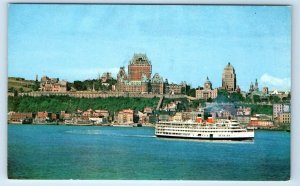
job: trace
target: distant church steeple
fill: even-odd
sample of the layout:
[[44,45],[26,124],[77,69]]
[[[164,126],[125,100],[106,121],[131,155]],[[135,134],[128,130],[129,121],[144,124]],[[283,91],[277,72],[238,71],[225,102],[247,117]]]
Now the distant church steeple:
[[256,78],[254,90],[256,91],[260,90],[258,88],[258,80]]

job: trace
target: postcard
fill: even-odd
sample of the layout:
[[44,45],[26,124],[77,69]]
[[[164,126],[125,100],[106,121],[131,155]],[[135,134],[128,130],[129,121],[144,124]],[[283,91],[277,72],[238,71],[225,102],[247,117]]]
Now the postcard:
[[217,180],[263,181],[285,181],[290,179],[291,143],[290,131],[291,125],[291,6],[209,5],[163,5],[113,4],[39,4],[11,3],[8,7],[8,155],[8,179],[59,180]]

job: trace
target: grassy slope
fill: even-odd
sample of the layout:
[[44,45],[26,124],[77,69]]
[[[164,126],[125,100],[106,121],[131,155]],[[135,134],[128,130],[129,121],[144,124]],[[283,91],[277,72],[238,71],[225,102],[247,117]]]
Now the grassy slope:
[[17,90],[21,89],[19,88],[23,88],[23,89],[25,92],[32,91],[32,88],[29,86],[34,85],[34,81],[32,80],[18,80],[14,78],[8,78],[8,89],[11,88],[11,87],[16,89]]

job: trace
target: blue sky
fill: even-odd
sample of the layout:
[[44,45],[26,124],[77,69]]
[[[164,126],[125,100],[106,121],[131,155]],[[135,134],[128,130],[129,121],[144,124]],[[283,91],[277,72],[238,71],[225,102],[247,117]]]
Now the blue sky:
[[287,6],[223,6],[135,5],[96,5],[10,4],[8,19],[8,76],[16,76],[34,80],[36,74],[40,77],[45,75],[71,81],[97,78],[99,74],[109,71],[116,75],[120,66],[127,66],[134,53],[146,53],[152,64],[153,76],[156,72],[171,82],[178,83],[185,81],[195,87],[202,86],[208,75],[215,88],[221,86],[221,80],[223,69],[229,61],[235,68],[237,76],[237,84],[244,90],[248,90],[250,83],[258,79],[260,88],[267,85],[271,89],[290,90],[291,76],[291,8]]

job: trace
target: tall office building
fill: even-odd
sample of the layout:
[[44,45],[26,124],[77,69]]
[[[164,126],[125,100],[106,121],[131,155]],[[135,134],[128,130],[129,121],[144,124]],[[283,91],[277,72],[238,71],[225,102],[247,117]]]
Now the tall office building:
[[222,77],[222,88],[230,92],[236,91],[236,76],[234,67],[229,63],[228,63],[224,69]]

